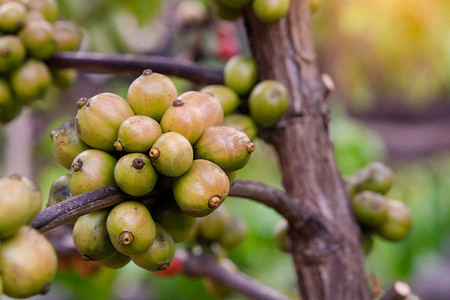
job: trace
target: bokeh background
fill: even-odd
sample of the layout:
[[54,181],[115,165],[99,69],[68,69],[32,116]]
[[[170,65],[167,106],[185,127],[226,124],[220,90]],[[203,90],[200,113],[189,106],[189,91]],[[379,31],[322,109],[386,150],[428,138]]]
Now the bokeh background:
[[[321,71],[330,75],[337,88],[326,100],[332,109],[331,134],[340,171],[346,176],[372,161],[383,161],[395,170],[395,184],[388,197],[404,201],[412,210],[414,222],[412,234],[403,242],[391,243],[375,238],[374,248],[364,261],[371,284],[385,288],[397,279],[406,280],[423,299],[448,299],[450,271],[450,100],[450,0],[322,0],[321,6],[310,19]],[[212,14],[209,1],[141,0],[60,0],[60,17],[74,22],[84,30],[83,51],[161,55],[193,60],[220,68],[232,54],[249,52],[241,22],[220,21]],[[52,181],[67,172],[52,159],[49,132],[76,114],[76,99],[107,91],[125,96],[129,85],[139,74],[117,74],[105,75],[80,73],[76,85],[64,91],[50,90],[45,98],[24,111],[19,119],[0,129],[1,176],[14,170],[37,181],[46,199]],[[213,299],[203,288],[202,280],[181,276],[169,279],[160,278],[131,264],[121,270],[113,271],[83,263],[61,268],[50,293],[37,299]],[[295,297],[296,279],[291,257],[275,248],[272,236],[273,227],[282,218],[273,211],[259,204],[243,199],[228,198],[224,204],[233,215],[246,221],[250,230],[246,241],[227,254],[241,270],[265,284]],[[238,173],[238,177],[259,181],[281,189],[281,177],[274,150],[261,140],[257,140],[255,153],[247,166]],[[174,78],[179,92],[202,88],[182,79]],[[237,294],[232,294],[228,299],[245,299]]]

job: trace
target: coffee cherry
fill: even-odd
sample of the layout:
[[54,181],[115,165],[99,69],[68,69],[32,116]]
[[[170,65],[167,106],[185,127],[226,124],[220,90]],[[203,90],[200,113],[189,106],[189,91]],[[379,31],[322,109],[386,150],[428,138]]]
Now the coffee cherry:
[[160,277],[172,277],[182,273],[183,269],[183,261],[177,256],[176,251],[174,257],[168,268],[167,269],[160,271],[155,272],[154,274]]
[[224,71],[224,76],[225,84],[236,92],[240,95],[245,95],[249,93],[257,81],[258,73],[256,62],[251,58],[243,56],[237,55],[228,60],[225,66]]
[[220,206],[220,207],[210,214],[204,217],[198,219],[198,233],[201,238],[211,241],[215,241],[219,239],[224,233],[226,229],[227,224],[230,218],[229,214],[227,210],[224,206]]
[[55,0],[26,0],[25,3],[28,9],[37,11],[41,13],[49,23],[54,23],[58,17],[59,11],[59,6],[57,1]]
[[126,201],[115,206],[110,212],[107,218],[106,224],[110,239],[114,247],[121,253],[127,255],[132,255],[144,252],[152,245],[156,237],[156,229],[155,224],[147,208],[142,203],[134,201]]
[[355,215],[359,223],[369,228],[375,228],[379,226],[385,221],[387,214],[387,208],[386,199],[380,194],[368,191],[357,193],[352,200],[352,204]]
[[174,199],[168,197],[168,199],[160,199],[164,201],[158,201],[151,209],[151,213],[155,221],[161,225],[171,236],[175,243],[179,243],[185,241],[192,231],[196,222],[196,219],[192,217],[187,215],[179,208]]
[[253,0],[253,11],[259,20],[265,23],[268,23],[276,21],[284,17],[287,13],[289,9],[290,4],[290,0]]
[[12,92],[10,86],[6,80],[0,78],[0,124],[5,124],[13,119],[19,114],[21,110],[21,106],[17,100],[13,97]]
[[152,191],[157,181],[158,175],[151,163],[150,159],[147,155],[140,153],[131,153],[120,158],[117,162],[114,169],[114,176],[115,182],[120,189],[126,193],[133,196],[142,196],[147,194]]
[[247,236],[248,232],[248,228],[246,223],[242,220],[238,219],[230,219],[227,223],[224,231],[219,237],[217,241],[224,249],[230,249],[234,248],[244,241]]
[[27,14],[26,7],[22,3],[16,2],[9,2],[0,5],[0,31],[8,33],[14,33],[21,29],[25,25]]
[[177,97],[177,91],[173,82],[167,77],[158,73],[154,73],[149,69],[143,71],[142,75],[133,81],[128,90],[128,101],[135,114],[148,116],[159,122],[161,119],[165,111]]
[[173,192],[175,200],[182,211],[187,214],[194,217],[202,217],[207,215],[214,211],[224,200],[228,194],[229,190],[229,183],[228,178],[224,171],[217,165],[209,161],[201,159],[198,159],[193,162],[191,167],[187,173],[175,180],[173,187]]
[[[240,103],[239,97],[235,91],[228,87],[223,85],[210,85],[201,89],[200,92],[205,93],[209,93],[213,95],[220,103],[222,107],[224,115],[227,115],[235,111],[238,107]],[[215,124],[218,125],[220,124]]]
[[2,240],[2,244],[0,250],[0,264],[2,267],[2,279],[4,294],[10,297],[17,298],[26,298],[40,294],[45,294],[49,289],[57,270],[57,256],[55,251],[49,241],[36,230],[28,226],[23,226],[17,233],[8,239]]
[[408,207],[404,203],[397,200],[388,199],[386,203],[387,205],[387,216],[384,222],[380,226],[375,229],[375,232],[383,238],[387,240],[394,241],[398,241],[403,239],[407,237],[411,229],[412,223],[411,217],[411,213]]
[[251,2],[251,0],[220,0],[224,5],[233,8],[241,8],[247,4]]
[[367,190],[376,192],[381,194],[385,194],[389,191],[393,184],[394,176],[392,169],[382,163],[378,162],[372,162],[348,178],[348,182],[349,186],[353,187],[352,191],[355,193],[359,191],[363,191]]
[[72,85],[76,80],[78,76],[78,71],[75,69],[51,69],[52,81],[52,85],[58,88],[63,89],[64,89]]
[[210,94],[193,91],[189,91],[180,95],[178,99],[198,109],[201,113],[203,117],[204,121],[204,126],[205,128],[216,125],[220,125],[223,120],[224,113],[221,105],[219,101],[215,97]]
[[70,168],[68,176],[68,185],[71,193],[74,196],[109,185],[114,184],[114,168],[117,161],[111,154],[97,149],[88,149],[76,156]]
[[113,255],[103,260],[98,261],[101,265],[110,269],[118,269],[123,267],[129,263],[131,259],[129,256],[122,254],[121,253],[116,251]]
[[250,140],[252,141],[257,137],[257,133],[258,129],[257,126],[254,121],[250,116],[241,114],[231,114],[227,116],[226,115],[222,123],[223,126],[226,126],[235,128],[245,133]]
[[269,127],[274,125],[282,119],[288,108],[289,104],[289,96],[286,87],[280,82],[272,80],[266,80],[257,84],[250,94],[249,103],[250,115],[258,124],[264,127]]
[[28,22],[26,26],[19,32],[19,36],[26,48],[27,52],[30,56],[41,60],[46,59],[50,57],[55,53],[56,49],[56,44],[53,38],[53,26],[47,21],[42,20],[40,21],[34,21]]
[[69,169],[72,163],[76,156],[85,150],[90,149],[90,146],[83,142],[78,135],[75,126],[75,120],[73,119],[63,123],[60,127],[56,129],[51,132],[52,146],[52,153],[55,160],[65,168]]
[[288,252],[289,250],[290,244],[289,246],[290,241],[288,235],[288,222],[285,220],[287,219],[283,219],[278,222],[274,228],[273,233],[274,242],[278,249],[284,252]]
[[121,96],[111,93],[101,93],[89,99],[81,98],[77,103],[78,111],[76,116],[75,123],[78,134],[83,141],[91,147],[106,151],[114,151],[114,142],[116,141],[120,125],[128,118],[135,115],[130,106]]
[[81,43],[82,38],[82,34],[79,28],[73,23],[69,21],[63,20],[59,20],[54,23],[53,38],[56,44],[56,49],[59,51],[76,51],[79,47]]
[[119,128],[117,140],[114,144],[114,148],[118,151],[135,152],[141,152],[145,153],[149,151],[157,139],[161,136],[163,132],[160,124],[150,117],[139,115],[129,117],[129,118],[123,121]]
[[220,19],[229,21],[233,21],[237,19],[241,16],[241,10],[224,5],[221,1],[222,0],[212,0],[211,2],[213,11],[216,16]]
[[171,106],[166,110],[162,118],[160,123],[162,128],[164,132],[177,132],[184,136],[191,144],[195,143],[203,132],[205,127],[205,123],[204,118],[200,110],[196,108],[193,104],[183,102],[182,100],[175,100]]
[[152,272],[164,270],[168,268],[175,255],[175,244],[171,236],[166,232],[162,226],[156,223],[156,237],[152,245],[142,252],[131,256],[132,261],[137,265],[142,268]]
[[32,103],[32,101],[44,96],[44,95],[52,80],[50,71],[46,65],[42,61],[31,59],[29,59],[11,74],[11,84],[14,95],[16,96],[22,105],[28,105]]
[[244,133],[234,128],[225,126],[213,126],[205,129],[202,135],[194,146],[194,153],[196,158],[205,159],[209,160],[217,164],[226,172],[234,171],[240,169],[245,166],[250,158],[251,154],[254,150],[254,145]]
[[193,152],[191,144],[185,137],[178,133],[174,132],[167,132],[160,136],[155,142],[149,153],[151,159],[154,166],[158,172],[164,175],[172,177],[176,177],[180,176],[188,171],[192,164],[193,158]]
[[110,240],[106,226],[106,220],[109,213],[109,209],[102,209],[79,217],[74,226],[72,236],[75,247],[80,253],[85,261],[98,260],[103,260],[108,258],[115,254],[116,251]]
[[49,207],[53,205],[57,204],[72,197],[72,195],[70,192],[68,185],[68,173],[57,178],[52,184],[50,188],[48,201],[46,206]]
[[11,35],[6,35],[4,36],[0,36],[0,72],[6,72],[11,71],[19,66],[24,61],[26,53],[25,47],[22,42],[17,36]]

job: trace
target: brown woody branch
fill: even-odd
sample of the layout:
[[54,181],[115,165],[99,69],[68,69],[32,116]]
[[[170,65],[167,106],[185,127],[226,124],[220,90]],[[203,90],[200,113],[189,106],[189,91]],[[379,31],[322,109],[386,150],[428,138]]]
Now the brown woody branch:
[[146,69],[151,69],[156,72],[179,77],[187,79],[194,82],[209,84],[223,84],[223,71],[196,63],[188,61],[160,56],[132,55],[128,54],[111,54],[84,52],[59,52],[45,62],[52,68],[73,68],[83,72],[100,73],[121,73],[125,72],[139,74]]
[[192,277],[207,277],[231,289],[239,292],[252,299],[265,300],[290,300],[292,299],[250,278],[242,272],[226,270],[226,269],[217,264],[216,260],[213,256],[205,254],[200,255],[196,255],[183,251],[178,250],[177,254],[183,262],[185,274]]
[[[44,232],[90,212],[114,205],[126,200],[136,199],[124,193],[115,185],[110,185],[79,195],[47,208],[40,212],[31,225],[42,232]],[[284,216],[294,225],[299,223],[303,224],[309,219],[315,215],[312,212],[297,204],[285,193],[269,186],[260,183],[244,180],[235,180],[230,190],[229,195],[251,199],[271,207]],[[146,196],[137,199],[149,198],[155,198],[163,193],[159,190],[155,190]]]

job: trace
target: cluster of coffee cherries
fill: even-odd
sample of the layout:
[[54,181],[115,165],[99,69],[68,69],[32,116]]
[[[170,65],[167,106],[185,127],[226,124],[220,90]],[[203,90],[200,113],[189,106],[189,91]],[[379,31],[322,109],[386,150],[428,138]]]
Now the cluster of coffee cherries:
[[56,180],[51,189],[49,205],[115,183],[124,193],[134,197],[113,207],[90,213],[77,219],[73,229],[73,244],[86,260],[95,260],[106,266],[115,268],[127,263],[130,259],[137,265],[147,270],[158,271],[166,269],[174,256],[175,244],[183,241],[191,234],[197,218],[205,217],[218,208],[228,195],[231,181],[236,171],[246,165],[255,147],[245,133],[235,128],[221,125],[224,115],[221,103],[211,94],[191,90],[179,95],[172,81],[164,75],[145,70],[129,87],[127,101],[114,93],[100,93],[88,99],[84,97],[77,102],[78,111],[75,119],[66,122],[51,133],[53,155],[60,164],[69,169],[69,173]]
[[7,296],[14,298],[26,298],[47,292],[57,270],[57,255],[51,243],[35,229],[29,226],[40,210],[42,203],[42,196],[41,192],[34,182],[27,178],[14,174],[0,178],[0,292],[0,299],[3,293]]
[[240,17],[243,7],[250,4],[255,15],[259,20],[265,23],[269,23],[274,22],[284,17],[287,13],[289,9],[290,5],[290,0],[213,0],[212,3],[214,10],[215,14],[220,18],[226,20],[234,20]]
[[29,105],[35,100],[43,97],[50,84],[60,88],[68,87],[75,80],[77,73],[72,69],[49,69],[44,60],[49,58],[57,51],[73,51],[78,49],[82,37],[81,32],[74,23],[63,20],[57,20],[59,10],[58,3],[54,0],[30,0],[10,1],[0,0],[0,124],[9,122],[20,113],[22,106]]
[[[360,225],[363,236],[362,244],[365,252],[369,254],[373,245],[373,235],[375,234],[384,239],[390,241],[400,241],[406,238],[410,234],[412,223],[412,218],[410,210],[406,204],[398,200],[385,198],[385,194],[392,188],[394,175],[393,172],[389,167],[382,163],[378,162],[374,162],[369,164],[352,175],[346,178],[346,185],[356,219]],[[287,221],[283,220],[278,223],[274,229],[274,239],[279,249],[283,251],[288,251],[289,247],[289,240],[287,236],[288,226]]]
[[[226,64],[224,70],[224,79],[225,85],[213,85],[207,86],[199,91],[212,94],[218,99],[222,106],[225,116],[222,124],[234,127],[244,132],[252,141],[257,135],[258,127],[270,127],[276,125],[283,117],[287,111],[289,104],[289,95],[287,89],[281,82],[273,80],[264,80],[258,83],[258,71],[256,62],[250,57],[242,55],[236,55],[229,59]],[[248,98],[248,114],[243,114],[237,112],[241,104],[240,97]]]

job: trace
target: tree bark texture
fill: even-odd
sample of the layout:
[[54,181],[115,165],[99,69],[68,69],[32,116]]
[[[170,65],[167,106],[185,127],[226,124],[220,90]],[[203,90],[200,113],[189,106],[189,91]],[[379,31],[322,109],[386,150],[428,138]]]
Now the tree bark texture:
[[322,82],[318,68],[309,25],[309,2],[305,0],[292,0],[288,15],[280,21],[268,24],[261,23],[254,15],[250,7],[245,7],[244,20],[252,53],[258,65],[260,80],[273,79],[280,81],[287,87],[290,94],[290,106],[287,115],[277,128],[268,130],[263,133],[263,138],[274,146],[279,156],[283,175],[283,184],[286,191],[292,198],[315,212],[320,217],[303,222],[290,222],[291,253],[293,257],[298,277],[298,286],[303,300],[320,299],[346,300],[371,299],[363,267],[363,251],[360,245],[360,230],[353,216],[347,194],[335,163],[332,144],[329,137],[328,127],[329,115],[324,102],[325,88]]

